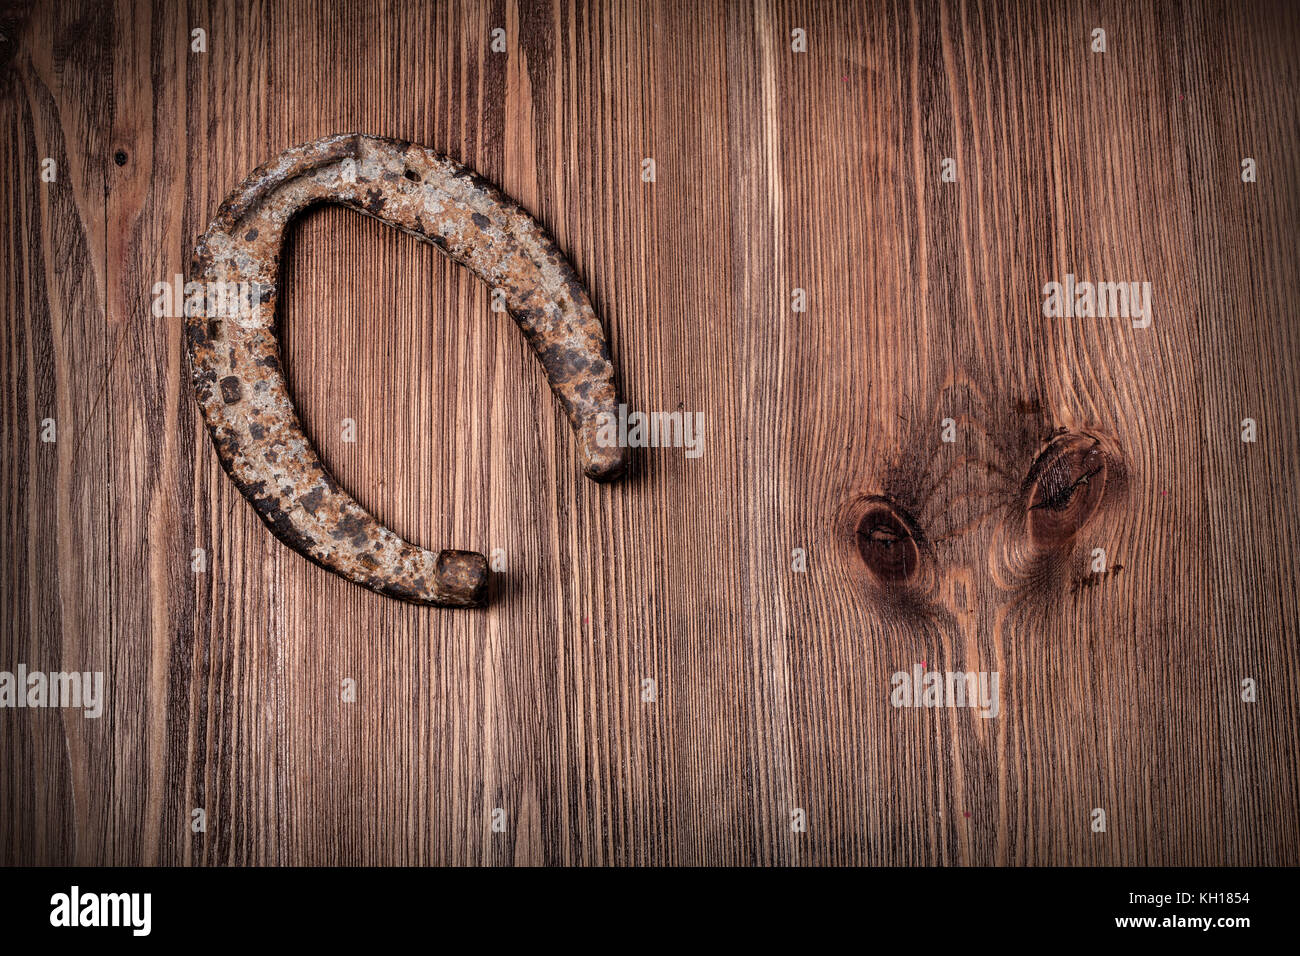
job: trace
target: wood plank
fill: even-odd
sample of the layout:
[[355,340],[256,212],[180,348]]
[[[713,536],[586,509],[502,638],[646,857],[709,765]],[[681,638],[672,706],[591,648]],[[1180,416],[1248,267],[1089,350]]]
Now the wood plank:
[[[17,10],[3,54],[3,426],[0,668],[104,670],[107,708],[97,721],[72,710],[0,710],[0,862],[110,864],[1232,864],[1300,862],[1297,550],[1297,234],[1298,14],[1290,5],[901,3],[471,2],[375,5],[112,2]],[[704,413],[704,455],[646,448],[626,481],[601,487],[581,476],[571,433],[526,342],[478,281],[414,239],[337,207],[311,211],[294,226],[285,252],[280,315],[285,366],[307,432],[343,487],[396,532],[426,547],[470,548],[505,559],[486,610],[417,609],[363,590],[307,562],[272,538],[221,470],[193,403],[179,321],[151,315],[152,285],[187,271],[195,238],[249,170],[292,144],[352,130],[420,141],[478,170],[535,214],[573,261],[609,331],[625,401],[635,409]],[[1055,428],[1101,433],[1120,450],[1126,485],[1045,572],[1019,575],[1025,475]],[[904,604],[884,598],[858,553],[852,519],[873,494],[903,505],[927,540],[925,576]],[[1154,320],[1044,318],[1042,286],[1065,278],[1151,282]],[[891,675],[925,668],[998,673],[1001,712],[890,707]],[[1104,548],[1112,573],[1089,577],[1092,549]],[[1107,30],[1106,53],[1089,51],[1093,28]],[[1258,442],[1241,442],[1242,419],[1258,422]],[[1241,701],[1242,678],[1258,681],[1258,701]],[[59,163],[56,183],[39,178],[45,156]],[[1257,160],[1258,181],[1241,181],[1242,158]]]

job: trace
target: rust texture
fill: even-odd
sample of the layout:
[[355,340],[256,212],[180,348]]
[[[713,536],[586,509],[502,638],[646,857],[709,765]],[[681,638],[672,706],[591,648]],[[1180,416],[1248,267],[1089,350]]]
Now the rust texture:
[[[616,479],[626,467],[626,448],[601,446],[596,439],[599,416],[616,413],[618,397],[604,329],[572,267],[541,226],[494,187],[469,170],[416,144],[350,133],[297,146],[258,168],[227,198],[196,248],[191,278],[208,290],[203,308],[191,308],[187,286],[187,339],[196,396],[223,467],[277,538],[312,561],[372,590],[408,601],[439,606],[475,606],[485,601],[489,571],[485,558],[476,552],[448,550],[433,553],[407,542],[381,524],[337,485],[303,432],[283,375],[275,321],[280,251],[288,223],[308,205],[340,203],[428,242],[505,294],[505,304],[533,348],[574,429],[585,474],[598,482]],[[229,294],[214,307],[213,289],[253,290],[240,301]]]

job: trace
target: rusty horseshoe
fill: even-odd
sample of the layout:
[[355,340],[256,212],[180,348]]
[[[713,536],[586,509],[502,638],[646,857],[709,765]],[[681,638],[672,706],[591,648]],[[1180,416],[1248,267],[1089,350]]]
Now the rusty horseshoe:
[[597,481],[615,480],[625,469],[627,450],[597,442],[598,418],[616,413],[618,397],[605,331],[571,265],[543,228],[506,196],[471,171],[414,143],[349,133],[291,148],[254,171],[225,201],[195,251],[191,277],[202,285],[201,306],[191,309],[187,284],[186,327],[194,388],[220,462],[276,538],[315,563],[377,592],[415,603],[442,606],[473,606],[484,603],[489,565],[480,553],[456,550],[431,552],[410,544],[375,519],[338,486],[304,433],[283,375],[275,322],[280,251],[287,225],[303,208],[323,203],[342,204],[428,242],[503,293],[504,302],[536,354],[574,429],[585,474]]

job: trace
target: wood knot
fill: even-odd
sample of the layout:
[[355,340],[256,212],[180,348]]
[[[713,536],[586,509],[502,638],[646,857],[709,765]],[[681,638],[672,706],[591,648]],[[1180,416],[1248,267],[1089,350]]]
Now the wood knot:
[[866,566],[880,582],[887,585],[904,583],[914,578],[920,563],[919,531],[909,515],[896,505],[883,497],[874,497],[865,501],[865,508],[855,527],[855,539],[858,552]]
[[1100,439],[1089,435],[1068,433],[1055,438],[1035,461],[1026,480],[1028,488],[1027,515],[1028,534],[1034,546],[1042,550],[1055,550],[1068,546],[1076,534],[1094,514],[1105,496],[1111,461]]

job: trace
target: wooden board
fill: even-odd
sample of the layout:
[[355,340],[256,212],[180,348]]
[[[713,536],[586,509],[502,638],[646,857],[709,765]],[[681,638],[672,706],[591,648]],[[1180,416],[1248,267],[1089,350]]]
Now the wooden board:
[[[643,3],[117,3],[14,7],[0,30],[3,261],[1,669],[104,671],[103,716],[67,709],[0,709],[0,861],[11,864],[1300,864],[1297,467],[1300,18],[1293,4]],[[288,146],[345,130],[413,139],[474,167],[537,216],[572,259],[607,326],[626,400],[634,409],[703,412],[705,453],[642,449],[630,480],[603,488],[582,478],[568,427],[521,335],[478,281],[411,238],[336,207],[309,213],[292,232],[281,313],[287,371],[308,432],[344,488],[398,533],[426,547],[499,551],[506,565],[487,610],[419,609],[370,593],[310,564],[272,538],[220,469],[194,404],[178,319],[153,317],[153,285],[181,272],[219,202],[252,168]],[[999,573],[1006,507],[1053,427],[1103,431],[1122,452],[1128,488],[1075,542],[1070,572],[1026,595]],[[937,550],[924,612],[902,616],[881,601],[856,552],[845,509],[871,493],[906,499]],[[1043,318],[1043,286],[1064,276],[1152,283],[1151,326],[1116,318]],[[926,668],[1000,674],[1000,714],[891,706],[891,674]],[[1112,573],[1087,578],[1092,549],[1104,548]]]

